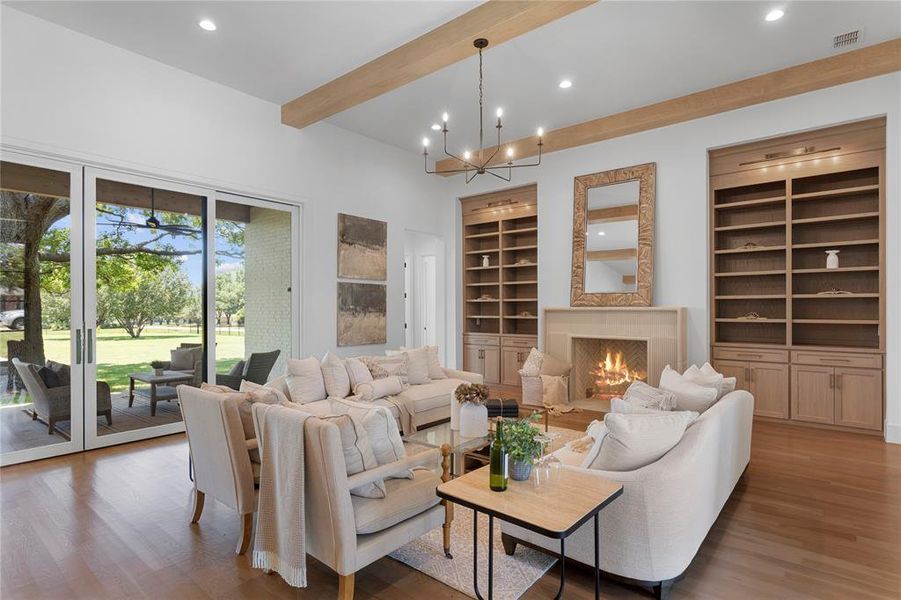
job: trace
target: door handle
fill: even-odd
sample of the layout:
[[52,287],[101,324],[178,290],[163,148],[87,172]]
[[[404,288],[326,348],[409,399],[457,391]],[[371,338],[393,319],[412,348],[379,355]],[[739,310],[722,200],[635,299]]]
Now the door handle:
[[76,329],[76,343],[75,347],[76,353],[76,364],[82,364],[82,355],[83,351],[82,342],[82,329]]
[[836,388],[841,390],[842,386],[842,376],[843,375],[840,374],[836,375]]
[[93,329],[88,328],[87,331],[87,364],[92,364],[94,359],[93,338]]

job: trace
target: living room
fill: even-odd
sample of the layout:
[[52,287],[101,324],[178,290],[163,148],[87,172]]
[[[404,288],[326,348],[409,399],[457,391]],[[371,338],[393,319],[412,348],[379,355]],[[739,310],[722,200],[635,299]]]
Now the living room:
[[[900,214],[901,2],[3,2],[0,78],[2,223],[0,469],[0,593],[5,597],[494,597],[686,597],[897,598],[901,593],[901,415]],[[502,493],[489,490],[492,451],[510,447]],[[373,453],[356,464],[366,434]]]

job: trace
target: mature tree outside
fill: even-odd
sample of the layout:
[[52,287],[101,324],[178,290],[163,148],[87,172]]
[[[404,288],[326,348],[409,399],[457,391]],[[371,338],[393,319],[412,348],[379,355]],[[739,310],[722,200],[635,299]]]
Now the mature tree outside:
[[245,302],[245,284],[244,271],[243,267],[235,270],[216,273],[216,309],[219,320],[225,319],[226,325],[231,326],[233,317],[243,310]]

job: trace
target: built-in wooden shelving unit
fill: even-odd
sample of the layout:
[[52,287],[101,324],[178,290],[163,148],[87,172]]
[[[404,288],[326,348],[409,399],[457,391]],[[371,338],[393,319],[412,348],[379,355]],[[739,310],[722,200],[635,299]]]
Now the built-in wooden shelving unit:
[[[882,430],[882,392],[864,408],[850,400],[850,387],[837,388],[842,380],[836,368],[846,364],[880,367],[870,374],[881,382],[885,306],[884,239],[884,119],[871,121],[710,152],[711,342],[714,356],[727,371],[740,370],[747,386],[753,387],[753,365],[783,362],[784,371],[769,368],[765,395],[785,397],[758,403],[757,415],[857,428]],[[830,401],[815,400],[808,391],[825,381]],[[826,268],[826,250],[838,250],[839,268]],[[878,354],[878,363],[855,358],[855,353]],[[816,380],[811,362],[822,366],[823,381]],[[857,384],[864,373],[845,374]]]

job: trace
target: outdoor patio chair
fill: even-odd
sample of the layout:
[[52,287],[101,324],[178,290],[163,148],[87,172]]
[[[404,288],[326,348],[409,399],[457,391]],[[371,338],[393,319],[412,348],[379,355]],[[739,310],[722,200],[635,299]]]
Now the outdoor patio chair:
[[[8,361],[10,361],[14,358],[23,359],[25,350],[25,344],[24,340],[7,340],[7,353]],[[7,373],[6,390],[10,391],[22,389],[23,383],[21,379],[17,373],[16,369],[12,368],[12,363],[8,362]]]
[[[30,363],[26,363],[14,357],[12,363],[24,383],[25,388],[32,401],[32,420],[39,419],[48,425],[48,434],[52,435],[55,431],[55,422],[71,420],[70,408],[71,404],[71,385],[64,385],[48,388],[39,374],[40,366]],[[103,381],[97,381],[97,416],[105,416],[108,425],[112,425],[111,406],[111,394],[109,385]]]
[[216,384],[224,385],[236,390],[240,388],[241,381],[244,380],[262,385],[267,383],[269,375],[280,353],[280,349],[268,352],[258,353],[252,353],[247,361],[241,360],[232,368],[228,374],[216,374]]

